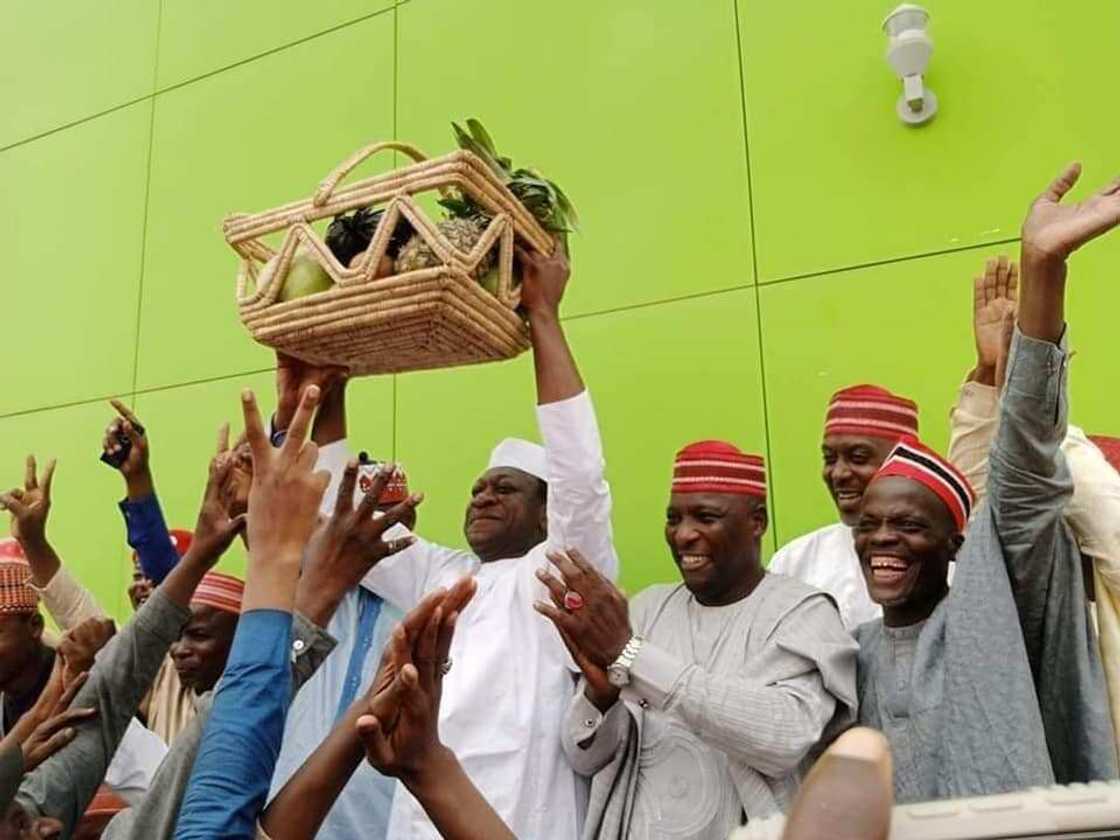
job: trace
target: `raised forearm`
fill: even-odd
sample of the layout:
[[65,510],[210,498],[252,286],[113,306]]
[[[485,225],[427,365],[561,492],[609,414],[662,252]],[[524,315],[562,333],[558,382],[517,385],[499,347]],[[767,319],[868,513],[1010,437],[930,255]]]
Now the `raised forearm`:
[[448,840],[514,840],[514,835],[471,781],[452,752],[445,747],[418,777],[401,779],[406,787],[420,803],[442,837]]
[[32,574],[31,582],[37,587],[41,588],[47,586],[61,567],[61,562],[57,554],[45,536],[21,540],[21,544]]
[[356,724],[365,707],[364,700],[353,705],[320,746],[316,749],[292,778],[288,781],[266,809],[261,820],[262,827],[272,840],[301,840],[315,836],[334,803],[365,756],[364,747],[358,735]]
[[1018,325],[1022,334],[1035,339],[1057,343],[1061,338],[1065,328],[1064,309],[1064,297],[1067,268],[1065,260],[1052,255],[1035,252],[1030,246],[1024,245],[1021,256],[1022,282],[1018,313]]
[[562,328],[558,313],[540,310],[529,313],[529,323],[532,343],[538,399],[538,405],[561,401],[577,395],[584,390],[584,385]]

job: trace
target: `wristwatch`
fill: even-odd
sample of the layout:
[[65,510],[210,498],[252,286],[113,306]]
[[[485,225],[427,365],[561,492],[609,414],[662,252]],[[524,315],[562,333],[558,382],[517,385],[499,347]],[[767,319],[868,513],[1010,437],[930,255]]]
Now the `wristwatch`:
[[643,637],[635,635],[630,638],[615,661],[608,666],[607,673],[609,682],[614,686],[620,688],[627,686],[630,682],[630,669],[644,641]]

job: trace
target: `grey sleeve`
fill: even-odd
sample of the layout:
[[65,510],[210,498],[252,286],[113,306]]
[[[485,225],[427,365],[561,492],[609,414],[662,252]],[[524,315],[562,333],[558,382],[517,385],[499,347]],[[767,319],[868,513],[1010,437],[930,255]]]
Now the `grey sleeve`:
[[765,775],[778,778],[792,771],[810,752],[839,714],[845,722],[852,720],[855,712],[856,644],[844,629],[835,606],[824,595],[807,601],[789,613],[757,660],[744,664],[743,674],[716,673],[682,659],[646,640],[631,666],[631,686],[623,693],[679,719],[710,746]]
[[[212,690],[198,699],[195,717],[176,738],[152,780],[149,793],[139,805],[118,814],[108,825],[102,835],[102,840],[169,840],[173,836],[182,802],[213,702]],[[292,637],[292,659],[293,693],[299,689],[315,672],[338,643],[333,637],[297,612],[293,614]]]
[[603,714],[584,695],[585,680],[581,679],[569,705],[561,733],[563,750],[572,768],[582,776],[591,777],[611,761],[630,733],[628,708],[621,698]]
[[1024,336],[1016,329],[1012,344],[1005,393],[1002,400],[1000,426],[990,454],[989,504],[1018,608],[1024,636],[1033,665],[1037,663],[1052,572],[1062,541],[1070,539],[1062,516],[1073,491],[1071,475],[1060,447],[1067,430],[1067,381],[1068,357],[1066,335],[1058,345]]
[[103,779],[110,761],[142,698],[149,688],[170,646],[179,636],[190,615],[189,610],[172,602],[157,588],[131,621],[100,652],[87,682],[78,693],[72,704],[73,708],[92,707],[99,711],[95,720],[78,726],[76,738],[25,778],[17,794],[16,800],[29,814],[54,817],[63,822],[63,836],[69,836]]
[[21,746],[13,742],[0,743],[0,817],[7,812],[8,807],[14,799],[24,775],[24,764]]

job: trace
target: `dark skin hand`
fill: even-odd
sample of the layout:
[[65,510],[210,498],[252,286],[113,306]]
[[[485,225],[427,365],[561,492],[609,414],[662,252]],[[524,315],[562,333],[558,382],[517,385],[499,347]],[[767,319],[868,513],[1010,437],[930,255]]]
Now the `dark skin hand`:
[[545,540],[547,533],[547,491],[543,482],[536,477],[512,467],[499,467],[488,470],[473,485],[465,516],[464,535],[475,554],[484,562],[523,556],[532,548]]
[[117,438],[121,435],[127,437],[131,444],[128,457],[123,461],[119,469],[125,479],[128,499],[132,501],[139,501],[151,495],[155,490],[149,463],[150,454],[147,430],[139,431],[144,427],[132,411],[119,400],[113,399],[110,403],[119,416],[109,423],[104,434],[102,444],[104,453],[116,455],[122,448]]
[[889,476],[873,482],[866,491],[860,520],[854,530],[855,546],[871,599],[883,606],[885,624],[892,627],[909,626],[927,619],[948,592],[947,578],[949,562],[954,559],[964,540],[944,503],[929,489],[916,481],[900,476]]
[[1025,336],[1057,343],[1064,332],[1064,290],[1067,271],[1066,260],[1074,251],[1120,224],[1120,178],[1116,178],[1081,202],[1067,202],[1065,197],[1080,177],[1081,165],[1073,162],[1032,203],[1021,230],[1021,259],[1022,277],[1018,319],[1019,328]]
[[[384,649],[378,671],[366,696],[358,700],[265,810],[261,822],[264,829],[273,840],[300,840],[315,836],[327,814],[366,753],[358,728],[358,721],[366,714],[378,715],[395,728],[400,718],[398,707],[403,698],[405,685],[397,685],[397,678],[404,665],[422,659],[440,656],[439,651],[413,653],[413,649],[438,607],[444,624],[453,620],[475,592],[475,580],[467,576],[449,590],[440,589],[426,596],[396,627]],[[397,735],[398,740],[409,731],[410,719]],[[426,733],[422,730],[413,735],[422,738]]]
[[821,447],[823,460],[822,477],[836,506],[842,522],[850,527],[858,521],[861,499],[867,485],[895,445],[894,441],[876,437],[832,434],[825,437]]
[[59,656],[64,661],[63,678],[63,688],[69,687],[80,674],[89,672],[93,667],[95,656],[108,642],[116,632],[116,627],[110,619],[96,618],[89,618],[63,635],[57,650]]
[[746,598],[764,577],[760,551],[761,539],[769,523],[765,503],[755,497],[736,494],[702,493],[673,493],[666,514],[665,535],[670,551],[685,584],[703,606],[724,606]]
[[1018,283],[1018,264],[1001,255],[996,259],[987,260],[984,273],[974,278],[973,313],[973,329],[977,355],[976,367],[969,374],[969,380],[991,387],[1002,388],[1017,307]]
[[191,604],[191,617],[178,640],[172,644],[169,652],[181,683],[199,695],[212,689],[224,671],[238,623],[238,615],[208,605]]
[[[549,591],[552,603],[538,602],[534,604],[536,610],[551,620],[586,680],[585,697],[603,712],[617,701],[620,689],[610,684],[606,670],[617,658],[633,634],[629,618],[628,603],[624,594],[577,551],[571,548],[567,553],[552,552],[547,556],[561,577],[558,578],[545,569],[538,570],[537,576]],[[577,610],[568,610],[564,604],[564,596],[570,590],[583,597],[584,606]]]
[[387,540],[383,539],[384,533],[398,523],[415,515],[415,509],[423,500],[422,494],[413,494],[381,516],[374,515],[378,499],[392,475],[393,469],[391,464],[376,476],[359,504],[355,507],[354,499],[359,467],[357,460],[351,460],[344,470],[332,516],[317,529],[308,545],[307,555],[297,591],[297,609],[317,625],[326,626],[345,593],[357,585],[379,561],[412,545],[416,538],[409,536]]
[[90,708],[69,709],[77,692],[88,678],[88,672],[83,672],[71,678],[67,686],[63,686],[65,665],[61,657],[57,656],[50,680],[33,707],[18,720],[4,739],[4,745],[15,744],[23,753],[24,773],[29,772],[70,742],[76,735],[76,725],[96,716],[98,710]]
[[335,366],[317,366],[277,351],[277,407],[274,419],[275,428],[279,430],[287,430],[291,424],[304,392],[311,386],[317,386],[321,395],[327,395],[337,383],[344,382],[348,374],[346,368]]
[[31,568],[33,584],[44,588],[57,572],[62,563],[48,540],[46,531],[51,503],[51,491],[56,462],[53,458],[49,461],[40,478],[37,474],[36,458],[29,454],[26,458],[24,487],[14,489],[0,495],[0,508],[10,511],[10,533],[20,544]]

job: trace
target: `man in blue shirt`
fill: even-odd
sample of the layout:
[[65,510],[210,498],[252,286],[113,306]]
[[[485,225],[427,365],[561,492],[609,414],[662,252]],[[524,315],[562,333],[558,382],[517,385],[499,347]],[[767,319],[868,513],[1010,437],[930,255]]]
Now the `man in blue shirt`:
[[[310,755],[321,745],[355,700],[365,694],[374,676],[387,639],[402,616],[400,611],[360,584],[345,595],[326,630],[339,642],[335,650],[293,699],[269,796],[273,798]],[[273,421],[273,444],[279,441],[288,427],[301,390],[311,383],[326,386],[311,437],[319,447],[318,469],[327,469],[332,475],[320,509],[327,515],[334,507],[343,468],[352,456],[346,439],[345,380],[339,371],[328,368],[316,368],[281,354],[277,363],[278,408]],[[324,822],[318,836],[330,840],[364,840],[385,835],[395,783],[363,762],[344,788]]]

